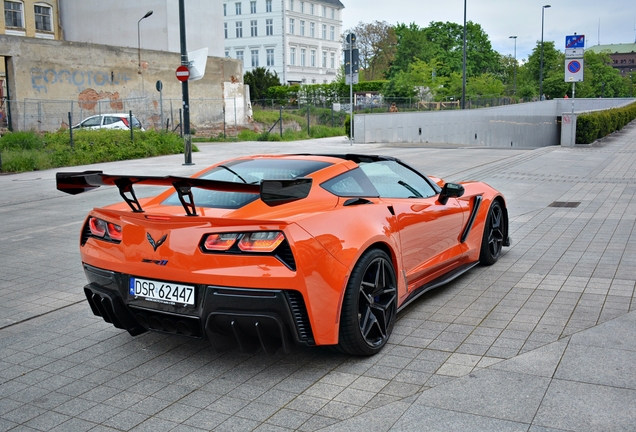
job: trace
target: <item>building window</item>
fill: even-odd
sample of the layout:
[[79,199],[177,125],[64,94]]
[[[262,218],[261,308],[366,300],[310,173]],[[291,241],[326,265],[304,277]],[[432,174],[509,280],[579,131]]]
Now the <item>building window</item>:
[[237,51],[236,52],[236,59],[242,61],[244,60],[244,51],[240,50],[239,50]]
[[330,40],[335,40],[335,26],[330,26]]
[[241,4],[242,3],[238,2],[236,4],[235,2],[235,7],[236,15],[241,15]]
[[236,33],[236,38],[241,38],[243,37],[242,26],[242,21],[241,23],[240,21],[235,23]]
[[327,53],[328,52],[324,51],[322,53],[322,67],[325,68],[327,67]]
[[311,50],[310,53],[310,66],[312,67],[316,67],[316,52],[315,50]]
[[325,17],[326,19],[327,14],[327,10],[326,6],[322,6],[322,17]]
[[272,0],[266,0],[266,12],[272,12]]
[[305,63],[306,49],[301,49],[300,58],[300,66],[305,66]]
[[252,37],[256,37],[258,36],[257,27],[257,20],[251,20],[250,27],[251,25],[251,35]]
[[256,6],[256,1],[251,1],[250,4],[250,12],[253,14],[257,13]]
[[289,0],[289,8],[292,12],[294,9],[294,0]]
[[223,6],[223,15],[226,16],[227,16],[227,4],[224,3]]
[[22,9],[22,3],[11,1],[4,1],[5,21],[5,27],[16,27],[23,28]]
[[273,35],[273,19],[266,19],[266,35],[270,36]]
[[294,66],[296,62],[296,48],[292,48],[294,47],[290,48],[290,57],[289,61],[290,65]]
[[300,20],[299,25],[300,36],[305,36],[305,22],[304,20]]
[[274,66],[274,49],[266,49],[266,58],[267,66]]
[[334,19],[335,19],[335,9],[333,8],[331,8],[331,18]]
[[327,26],[328,25],[324,24],[322,26],[322,39],[326,40],[327,38]]
[[290,18],[289,21],[289,32],[290,34],[294,34],[295,20],[292,18]]
[[310,14],[313,15],[314,15],[314,4],[312,4],[314,3],[310,4]]
[[225,57],[228,58],[229,58],[230,54],[229,56],[229,51],[225,51]]
[[52,31],[51,19],[52,11],[50,7],[38,5],[34,5],[35,19],[35,24],[36,30],[45,31]]
[[258,67],[259,65],[259,51],[257,50],[251,50],[251,63],[252,67]]
[[301,13],[304,13],[305,11],[305,3],[306,2],[302,1],[300,3],[300,9]]
[[310,37],[314,38],[315,36],[315,23],[311,22],[313,23],[310,23]]
[[335,53],[332,52],[331,54],[330,63],[330,67],[331,69],[335,69]]
[[224,23],[224,36],[226,40],[228,37],[228,23]]

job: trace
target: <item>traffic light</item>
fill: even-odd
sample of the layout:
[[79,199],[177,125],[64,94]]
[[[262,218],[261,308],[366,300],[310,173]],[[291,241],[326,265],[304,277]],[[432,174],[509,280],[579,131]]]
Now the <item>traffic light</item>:
[[[352,50],[345,50],[344,55],[345,53],[345,74],[350,76],[351,72],[351,64],[353,64],[353,73],[359,73],[359,50],[356,48]],[[353,58],[353,60],[350,59]]]

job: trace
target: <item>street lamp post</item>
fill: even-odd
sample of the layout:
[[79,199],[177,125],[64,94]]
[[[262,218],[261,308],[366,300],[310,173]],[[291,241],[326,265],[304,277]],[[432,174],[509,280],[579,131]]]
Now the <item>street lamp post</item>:
[[465,109],[466,89],[466,59],[467,35],[466,24],[467,10],[466,6],[467,0],[464,0],[464,16],[463,39],[463,59],[462,88],[461,109]]
[[142,70],[141,67],[141,62],[140,43],[140,23],[143,19],[147,18],[153,14],[153,10],[149,10],[143,17],[138,20],[138,72],[140,75]]
[[516,95],[516,86],[517,70],[516,51],[516,41],[517,37],[515,34],[514,36],[510,36],[508,37],[514,39],[514,85],[513,94]]
[[545,5],[543,6],[542,7],[542,22],[541,39],[541,43],[540,66],[540,78],[539,99],[543,101],[543,91],[542,87],[543,77],[543,63],[544,41],[544,13],[546,8],[550,8],[552,6],[550,5]]

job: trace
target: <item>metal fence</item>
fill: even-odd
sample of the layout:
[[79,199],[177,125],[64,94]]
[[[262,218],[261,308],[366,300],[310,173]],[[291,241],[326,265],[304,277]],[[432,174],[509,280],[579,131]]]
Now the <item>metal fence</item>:
[[[353,109],[354,113],[364,113],[400,111],[433,111],[461,109],[460,100],[452,98],[442,101],[427,101],[416,98],[386,98],[376,95],[370,95],[356,94]],[[289,100],[271,99],[265,99],[252,101],[254,108],[260,108],[266,110],[277,110],[281,107],[286,110],[302,109],[306,105],[329,109],[333,108],[337,111],[350,112],[349,98],[340,98],[340,104],[325,100],[315,100],[293,99]],[[478,98],[466,99],[466,109],[471,109],[509,105],[531,101],[521,98],[517,99],[506,97],[484,97]]]
[[[2,100],[0,104],[0,128],[10,128],[15,131],[30,131],[47,132],[56,131],[77,124],[89,116],[99,114],[132,112],[140,121],[145,129],[163,129],[180,130],[182,99],[164,99],[160,101],[143,98],[131,98],[129,99],[98,100],[92,101],[25,99],[16,101]],[[242,99],[190,99],[190,110],[191,128],[203,131],[217,131],[230,133],[245,125],[247,112]]]

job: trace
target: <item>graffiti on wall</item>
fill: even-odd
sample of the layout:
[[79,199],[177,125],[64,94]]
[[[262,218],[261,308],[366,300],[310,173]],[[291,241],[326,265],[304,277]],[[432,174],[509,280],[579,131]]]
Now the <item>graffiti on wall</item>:
[[117,85],[124,84],[132,79],[126,72],[116,72],[112,71],[108,72],[88,70],[69,70],[65,69],[59,70],[53,68],[43,69],[35,67],[31,69],[31,76],[32,88],[40,93],[48,93],[49,86],[56,85],[66,85],[68,84],[76,86],[79,92],[91,87],[100,87],[108,85]]

